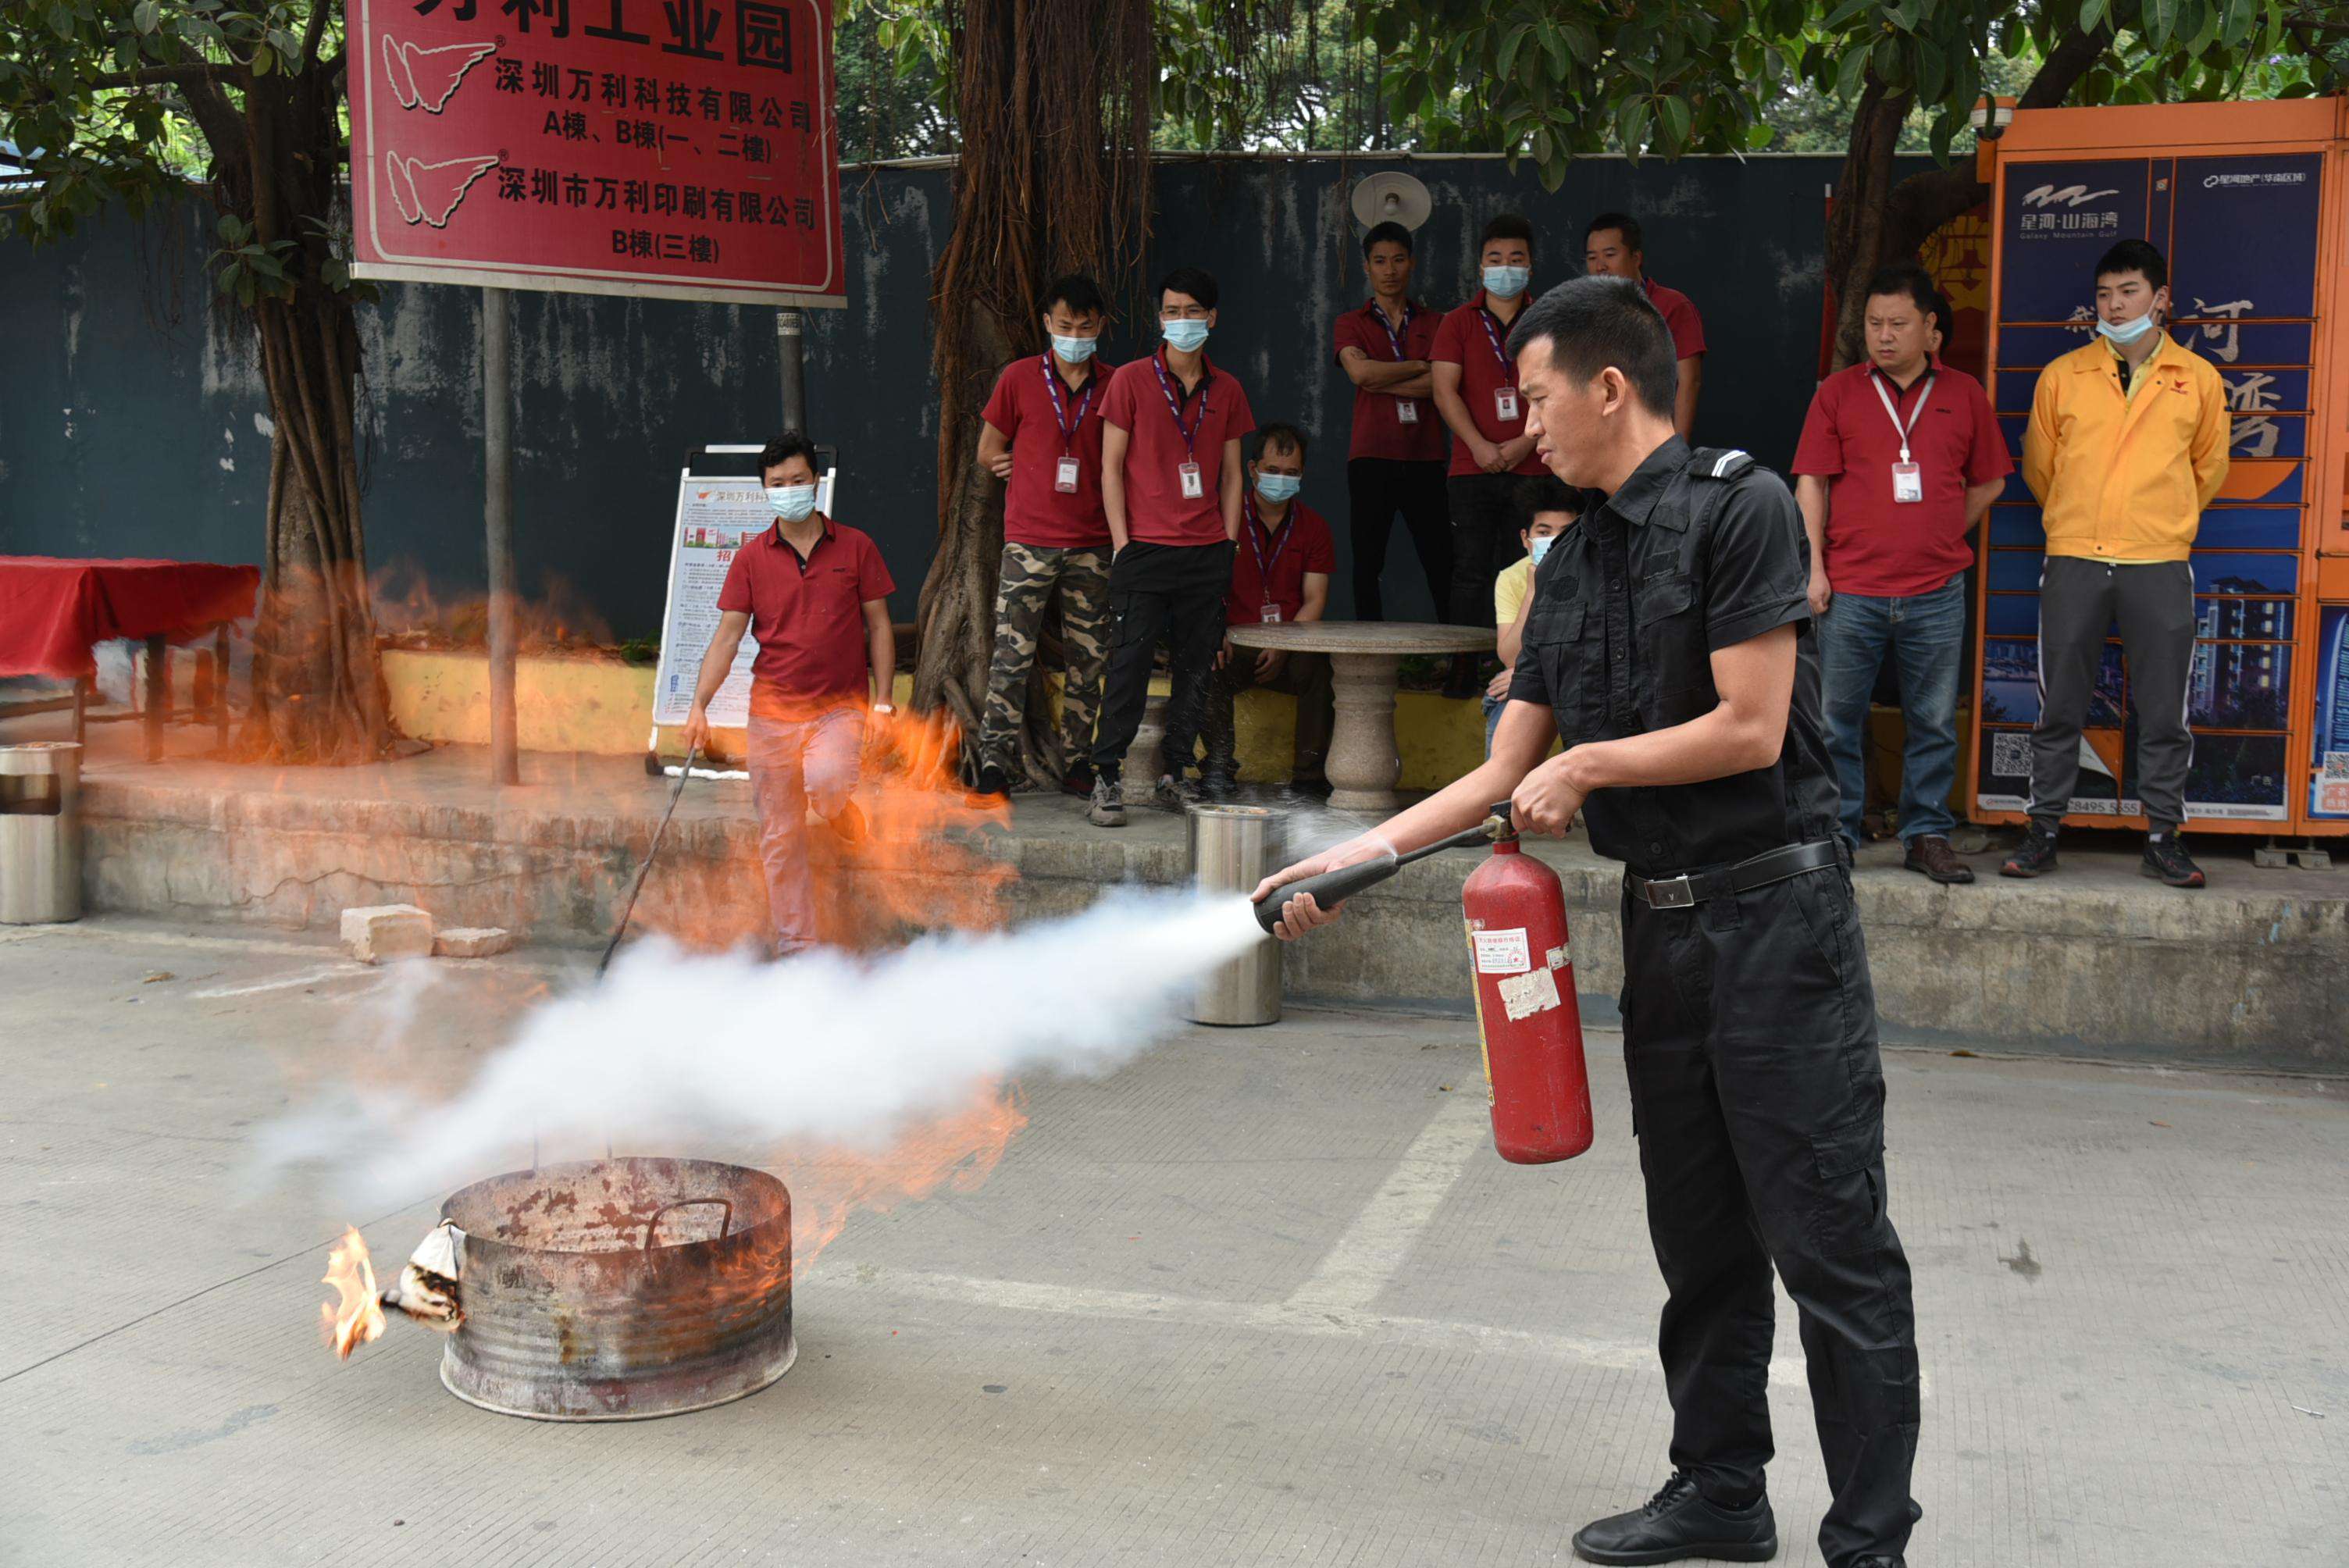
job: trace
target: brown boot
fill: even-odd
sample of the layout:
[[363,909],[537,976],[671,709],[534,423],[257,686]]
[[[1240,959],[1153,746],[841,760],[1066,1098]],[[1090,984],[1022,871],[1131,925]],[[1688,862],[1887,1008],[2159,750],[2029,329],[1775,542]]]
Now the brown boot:
[[1920,872],[1939,884],[1971,883],[1976,880],[1973,871],[1957,857],[1950,842],[1944,836],[1920,835],[1906,842],[1904,867]]

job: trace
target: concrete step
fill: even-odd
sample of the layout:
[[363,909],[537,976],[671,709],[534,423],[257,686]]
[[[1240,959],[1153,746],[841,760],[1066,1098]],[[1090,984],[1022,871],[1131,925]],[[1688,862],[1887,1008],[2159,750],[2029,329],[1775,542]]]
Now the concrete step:
[[[2247,851],[2208,837],[2198,843],[2215,885],[2200,892],[2171,891],[2137,876],[2135,845],[2066,846],[2064,870],[2038,882],[2001,882],[1992,855],[1975,857],[1982,882],[1947,889],[1899,870],[1898,846],[1871,846],[1855,878],[1886,1036],[1914,1041],[1998,1038],[2024,1052],[2349,1073],[2349,872],[2255,869]],[[506,927],[554,944],[600,944],[611,930],[669,789],[624,759],[531,754],[521,789],[494,789],[478,749],[450,747],[406,762],[348,769],[263,769],[185,759],[154,769],[100,754],[85,783],[87,895],[92,909],[213,916],[329,930],[347,905],[413,902],[445,924]],[[1023,796],[1009,823],[970,838],[966,860],[916,853],[884,817],[877,847],[846,851],[818,828],[808,841],[835,895],[826,921],[870,938],[900,935],[940,899],[997,898],[1015,921],[1072,913],[1118,883],[1175,884],[1185,875],[1181,820],[1143,810],[1121,830],[1092,829],[1074,799]],[[1464,1012],[1467,973],[1458,895],[1477,854],[1464,851],[1423,862],[1352,904],[1348,920],[1287,952],[1288,995],[1301,999]],[[698,779],[688,785],[636,916],[638,928],[685,932],[703,940],[760,940],[765,924],[747,785]],[[1565,880],[1578,986],[1592,1015],[1609,1019],[1619,983],[1619,869],[1573,841],[1535,847]],[[1327,842],[1356,830],[1341,815],[1303,807],[1290,830]]]

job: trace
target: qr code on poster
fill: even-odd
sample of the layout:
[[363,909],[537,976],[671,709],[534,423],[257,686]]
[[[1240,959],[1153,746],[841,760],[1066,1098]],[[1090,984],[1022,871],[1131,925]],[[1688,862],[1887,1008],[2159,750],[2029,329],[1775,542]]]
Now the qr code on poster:
[[[2026,732],[1995,732],[1992,737],[1991,774],[1999,777],[2028,777],[2031,772],[2031,736]],[[2349,760],[2349,754],[2343,754],[2344,760]]]
[[2349,751],[2327,751],[2323,754],[2321,776],[2325,781],[2349,783]]

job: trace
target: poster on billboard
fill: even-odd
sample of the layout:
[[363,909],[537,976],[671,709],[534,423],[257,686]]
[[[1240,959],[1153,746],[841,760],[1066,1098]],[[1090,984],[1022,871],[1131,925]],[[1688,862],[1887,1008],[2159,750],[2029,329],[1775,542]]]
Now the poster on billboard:
[[828,0],[347,0],[355,276],[371,278],[797,306],[838,306],[844,296]]

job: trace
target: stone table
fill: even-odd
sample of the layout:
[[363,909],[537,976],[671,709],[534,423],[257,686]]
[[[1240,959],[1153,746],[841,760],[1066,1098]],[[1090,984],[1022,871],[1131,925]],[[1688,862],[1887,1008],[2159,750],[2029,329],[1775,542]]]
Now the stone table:
[[1400,803],[1394,788],[1402,771],[1393,723],[1400,661],[1409,655],[1446,655],[1493,650],[1496,639],[1493,629],[1412,623],[1323,621],[1311,623],[1236,624],[1227,633],[1237,647],[1329,655],[1332,661],[1335,714],[1327,772],[1331,786],[1330,805],[1346,810],[1389,810]]

